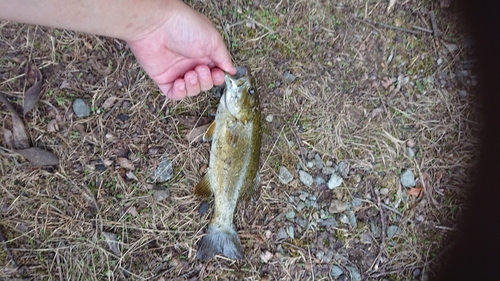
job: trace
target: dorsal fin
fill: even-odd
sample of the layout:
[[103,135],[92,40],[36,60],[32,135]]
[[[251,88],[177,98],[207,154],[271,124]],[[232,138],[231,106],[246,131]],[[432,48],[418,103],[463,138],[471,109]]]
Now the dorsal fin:
[[208,174],[205,174],[198,184],[195,186],[194,190],[194,194],[201,197],[206,198],[210,197],[212,194],[212,192],[209,179]]

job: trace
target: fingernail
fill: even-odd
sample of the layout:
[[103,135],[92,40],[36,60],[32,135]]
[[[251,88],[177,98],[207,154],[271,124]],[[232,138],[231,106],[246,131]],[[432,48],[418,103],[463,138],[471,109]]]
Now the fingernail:
[[180,83],[178,87],[178,88],[180,91],[184,91],[185,89],[185,83]]
[[192,85],[194,85],[198,83],[198,80],[196,76],[194,76],[189,79],[189,80]]
[[209,71],[206,71],[206,69],[201,69],[203,70],[198,71],[198,76],[199,74],[200,78],[205,78],[209,77],[210,73]]

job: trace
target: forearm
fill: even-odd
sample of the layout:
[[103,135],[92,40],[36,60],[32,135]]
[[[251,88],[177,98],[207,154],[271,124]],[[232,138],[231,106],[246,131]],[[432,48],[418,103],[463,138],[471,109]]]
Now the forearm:
[[179,6],[184,4],[178,0],[61,0],[0,0],[0,19],[67,29],[89,33],[119,38],[126,40],[136,40],[138,35],[148,33],[148,30],[155,30],[165,19],[165,14]]

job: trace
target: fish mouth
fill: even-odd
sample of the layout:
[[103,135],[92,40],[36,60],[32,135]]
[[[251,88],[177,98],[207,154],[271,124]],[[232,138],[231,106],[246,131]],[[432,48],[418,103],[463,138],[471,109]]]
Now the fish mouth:
[[243,87],[248,87],[250,86],[250,82],[249,77],[250,71],[249,67],[236,67],[237,71],[237,73],[236,74],[232,76],[226,73],[225,75],[226,91],[227,93],[231,93],[233,95],[235,94],[239,96],[242,91]]

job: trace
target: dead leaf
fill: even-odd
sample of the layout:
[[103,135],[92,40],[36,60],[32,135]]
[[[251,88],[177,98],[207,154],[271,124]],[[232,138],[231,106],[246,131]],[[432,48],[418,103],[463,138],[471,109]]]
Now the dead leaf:
[[32,165],[41,167],[42,166],[48,166],[57,165],[59,164],[59,160],[57,156],[53,153],[37,147],[33,147],[31,148],[16,150],[15,151],[15,152],[21,155],[29,161]]
[[375,108],[371,113],[371,118],[375,118],[377,116],[381,113],[384,112],[383,108],[377,107],[379,108]]
[[48,123],[47,128],[47,132],[50,133],[51,133],[59,131],[58,125],[56,119],[53,119]]
[[31,145],[26,131],[23,123],[21,119],[17,113],[15,109],[2,93],[0,93],[0,101],[5,104],[8,109],[11,113],[12,121],[13,146],[17,149],[22,149],[27,148]]
[[132,171],[127,171],[126,175],[127,179],[131,180],[138,181],[138,178],[134,175]]
[[136,207],[132,206],[130,207],[129,207],[126,213],[127,213],[135,217],[139,214],[138,213],[136,209]]
[[407,193],[409,196],[413,196],[418,198],[422,195],[423,189],[424,188],[410,188],[407,192]]
[[107,232],[102,232],[102,234],[104,237],[106,241],[111,252],[118,256],[122,256],[121,255],[119,247],[119,243],[117,239],[117,235],[113,233]]
[[111,97],[107,98],[104,102],[103,101],[102,108],[107,110],[111,108],[114,104],[118,98],[116,97]]
[[212,117],[207,117],[187,116],[180,116],[176,119],[178,119],[179,123],[190,127],[199,126],[206,125],[204,124],[210,123],[215,119]]
[[184,138],[191,143],[197,141],[201,140],[201,139],[206,131],[210,125],[211,124],[205,124],[205,125],[192,129]]
[[119,165],[119,166],[128,170],[133,170],[135,169],[133,164],[129,159],[121,157],[117,157],[116,160],[116,161]]
[[273,254],[271,252],[267,251],[263,252],[260,256],[260,257],[264,263],[268,263],[273,257]]
[[23,111],[24,116],[37,105],[42,85],[42,75],[39,69],[33,64],[28,64],[25,71],[25,77],[27,82],[32,86],[26,91],[24,100]]
[[387,77],[383,79],[381,84],[383,84],[381,85],[385,88],[383,89],[388,89],[393,83],[394,82],[392,78],[389,78]]
[[9,148],[12,149],[13,147],[13,139],[12,132],[10,130],[3,128],[2,128],[4,140],[4,145]]

